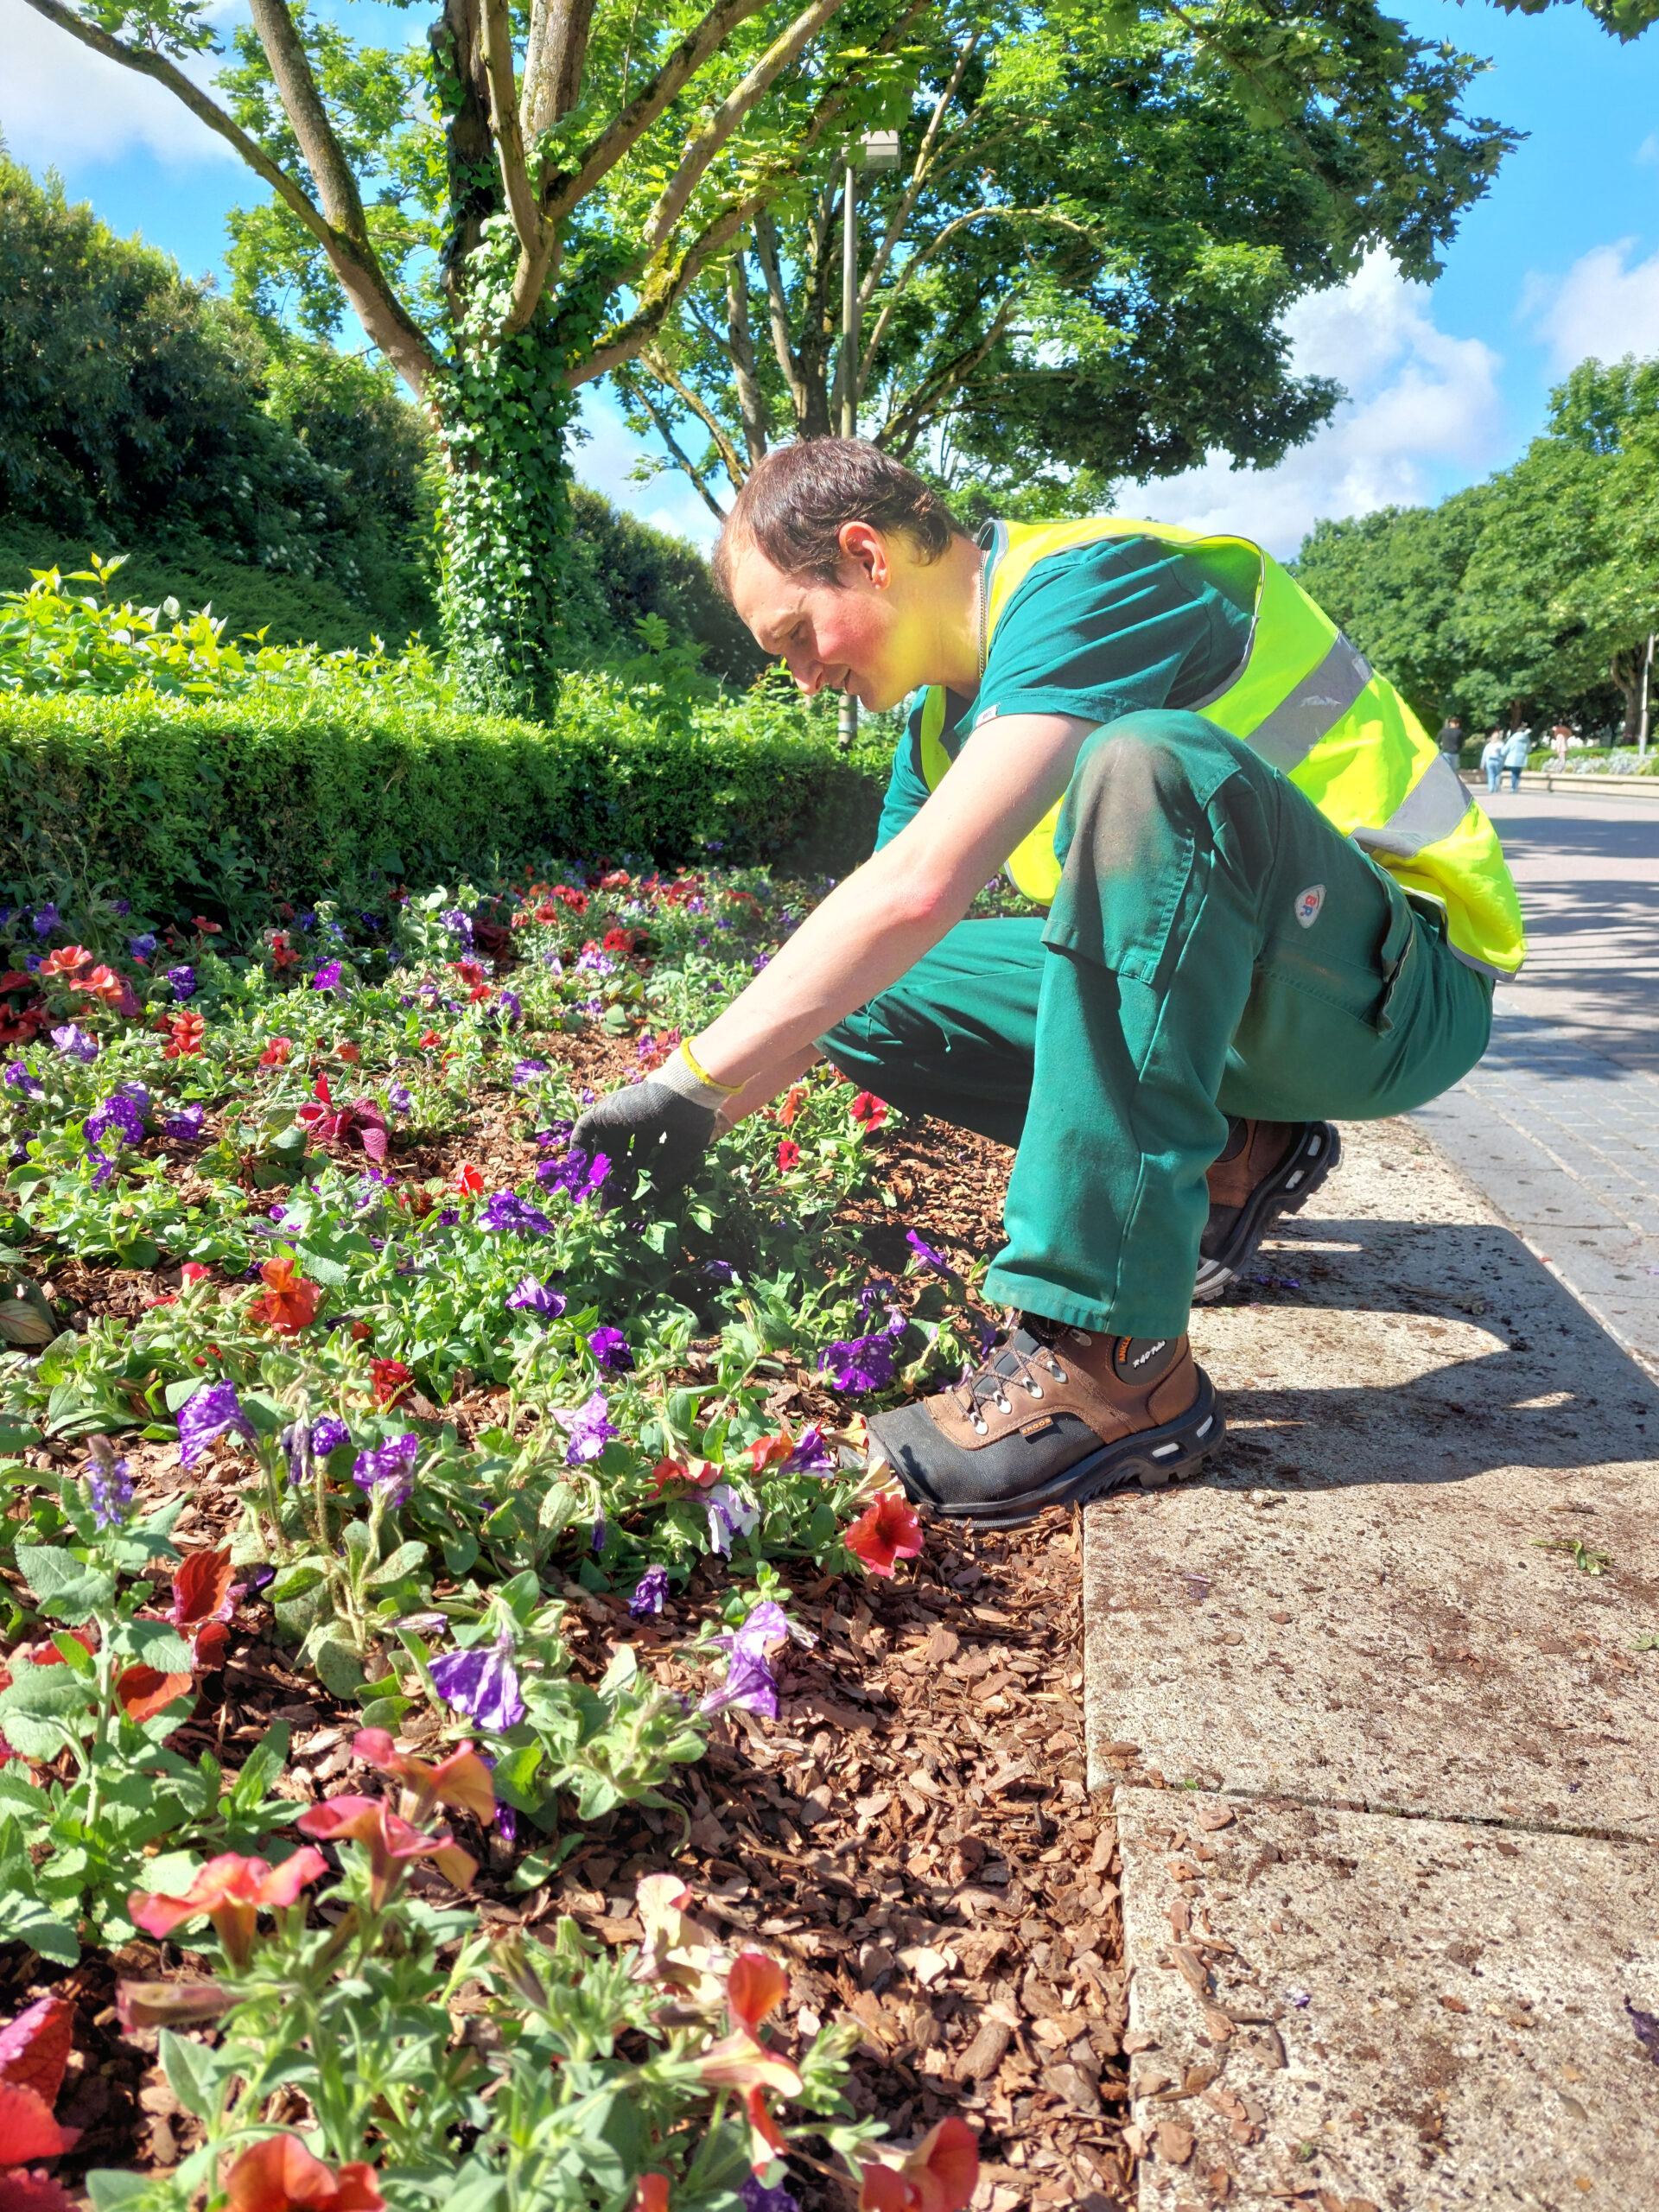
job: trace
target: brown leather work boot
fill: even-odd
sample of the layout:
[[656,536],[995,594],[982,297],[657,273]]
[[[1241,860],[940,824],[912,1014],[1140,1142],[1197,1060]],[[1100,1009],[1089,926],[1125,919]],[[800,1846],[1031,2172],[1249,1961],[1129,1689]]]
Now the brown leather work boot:
[[871,1419],[869,1429],[913,1503],[982,1526],[1017,1527],[1048,1506],[1081,1502],[1136,1482],[1147,1490],[1190,1474],[1221,1439],[1224,1426],[1210,1380],[1193,1363],[1187,1338],[1135,1338],[1094,1334],[1024,1313],[982,1364],[949,1390]]
[[1193,1300],[1205,1303],[1220,1295],[1244,1271],[1262,1238],[1281,1216],[1298,1211],[1338,1163],[1342,1149],[1337,1128],[1327,1122],[1285,1122],[1230,1119],[1228,1145],[1207,1173],[1210,1217],[1203,1236]]

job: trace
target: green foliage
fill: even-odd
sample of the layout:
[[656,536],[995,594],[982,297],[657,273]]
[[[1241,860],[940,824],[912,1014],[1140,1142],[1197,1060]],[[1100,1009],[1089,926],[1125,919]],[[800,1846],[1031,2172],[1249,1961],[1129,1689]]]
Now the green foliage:
[[582,852],[683,861],[720,844],[732,858],[766,857],[805,846],[838,868],[868,850],[880,787],[832,747],[777,734],[778,715],[762,700],[751,709],[764,734],[746,736],[741,720],[709,708],[662,720],[651,687],[600,674],[569,679],[547,725],[468,714],[435,701],[388,702],[343,667],[332,687],[264,687],[237,697],[175,702],[145,689],[113,696],[0,696],[0,880],[15,886],[118,881],[135,903],[153,912],[218,910],[264,918],[271,880],[299,897],[371,878],[477,873]]
[[1443,712],[1460,711],[1470,728],[1518,718],[1541,724],[1560,716],[1595,729],[1617,719],[1630,742],[1637,728],[1642,664],[1649,632],[1659,626],[1659,363],[1627,360],[1611,366],[1588,360],[1552,394],[1549,429],[1513,467],[1428,510],[1393,510],[1343,524],[1321,523],[1305,542],[1296,566],[1301,582],[1434,727]]
[[55,179],[41,185],[0,155],[0,511],[14,539],[26,531],[172,548],[194,563],[230,561],[273,579],[315,586],[323,599],[398,638],[429,623],[434,501],[429,434],[386,371],[281,333],[184,279],[170,256],[112,234],[85,205],[70,206]]
[[[888,451],[934,466],[974,514],[1090,512],[1108,504],[1114,479],[1181,470],[1214,449],[1263,466],[1306,437],[1338,397],[1328,379],[1294,378],[1278,322],[1293,300],[1339,282],[1379,245],[1413,276],[1429,276],[1462,212],[1484,194],[1514,134],[1463,111],[1478,65],[1471,57],[1408,36],[1400,23],[1356,0],[1189,10],[1015,9],[977,1],[925,19],[920,75],[901,114],[899,168],[861,180],[864,293],[860,427]],[[785,435],[825,435],[837,424],[840,156],[826,149],[810,194],[791,194],[708,271],[664,338],[617,374],[642,429],[655,421],[700,487],[741,480],[753,454]]]
[[648,525],[579,482],[571,486],[571,557],[563,586],[567,599],[566,620],[585,643],[584,658],[602,660],[614,655],[617,639],[636,638],[641,620],[656,616],[674,634],[694,640],[702,648],[702,664],[709,674],[734,686],[748,686],[772,665],[713,582],[707,563],[689,542]]

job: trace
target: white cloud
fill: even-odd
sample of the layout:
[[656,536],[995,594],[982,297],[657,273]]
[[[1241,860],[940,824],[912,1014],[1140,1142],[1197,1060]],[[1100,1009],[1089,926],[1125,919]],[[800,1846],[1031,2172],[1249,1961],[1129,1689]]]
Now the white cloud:
[[1630,238],[1594,248],[1576,261],[1563,278],[1529,276],[1523,289],[1520,316],[1549,347],[1552,368],[1559,374],[1590,357],[1615,361],[1629,353],[1645,357],[1659,353],[1659,253],[1627,266],[1637,241]]
[[1645,137],[1633,158],[1636,164],[1642,166],[1659,166],[1659,133],[1650,132]]
[[[581,422],[588,436],[574,448],[572,457],[578,478],[652,527],[685,537],[706,551],[712,546],[719,524],[683,474],[673,467],[639,481],[630,474],[643,457],[658,458],[660,449],[639,439],[628,430],[608,393],[590,385],[583,388]],[[717,498],[726,489],[722,477],[715,487]]]
[[[204,162],[238,162],[239,156],[161,85],[95,53],[36,13],[24,0],[0,0],[0,49],[6,60],[0,82],[0,130],[14,158],[36,169],[53,164],[115,160],[142,149],[175,169]],[[194,79],[206,86],[221,64],[220,56],[192,56],[182,67]],[[223,38],[226,18],[240,8],[209,10]]]
[[1378,255],[1340,289],[1301,302],[1286,319],[1296,372],[1334,377],[1349,394],[1326,427],[1272,469],[1235,471],[1221,455],[1182,475],[1127,491],[1120,503],[1127,511],[1205,531],[1236,531],[1257,539],[1281,556],[1294,553],[1315,520],[1367,513],[1389,504],[1421,504],[1438,488],[1433,478],[1446,466],[1470,476],[1492,460],[1501,426],[1497,379],[1501,359],[1480,340],[1453,338],[1438,328],[1429,316],[1427,288],[1405,282],[1387,257]]

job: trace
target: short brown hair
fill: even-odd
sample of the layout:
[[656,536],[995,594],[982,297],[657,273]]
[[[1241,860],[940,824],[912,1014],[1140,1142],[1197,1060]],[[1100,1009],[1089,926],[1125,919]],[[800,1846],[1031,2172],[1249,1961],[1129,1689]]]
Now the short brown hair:
[[818,438],[776,448],[758,462],[742,486],[712,556],[715,582],[729,601],[734,553],[744,541],[751,542],[781,572],[836,585],[842,561],[838,533],[847,522],[861,521],[885,533],[904,532],[928,563],[940,557],[952,537],[971,535],[919,476],[863,440]]

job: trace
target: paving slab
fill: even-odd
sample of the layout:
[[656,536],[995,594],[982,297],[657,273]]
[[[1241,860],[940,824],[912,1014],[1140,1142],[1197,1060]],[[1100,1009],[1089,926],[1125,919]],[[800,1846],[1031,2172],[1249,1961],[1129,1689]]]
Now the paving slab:
[[1117,1792],[1133,2042],[1149,2040],[1132,2062],[1133,2122],[1141,2131],[1141,2212],[1297,2200],[1322,2212],[1451,2212],[1463,2207],[1541,2212],[1585,2206],[1628,2212],[1659,2204],[1659,2050],[1643,2044],[1659,2028],[1659,1853],[1645,1845],[1126,1788]]
[[1104,1502],[1084,1515],[1085,1703],[1092,1786],[1147,1773],[1252,1797],[1649,1840],[1659,1840],[1659,1650],[1640,1648],[1659,1628],[1659,1392],[1410,1121],[1345,1128],[1344,1164],[1284,1239],[1263,1249],[1256,1302],[1194,1313],[1194,1346],[1224,1393],[1230,1439],[1214,1469],[1191,1486]]

